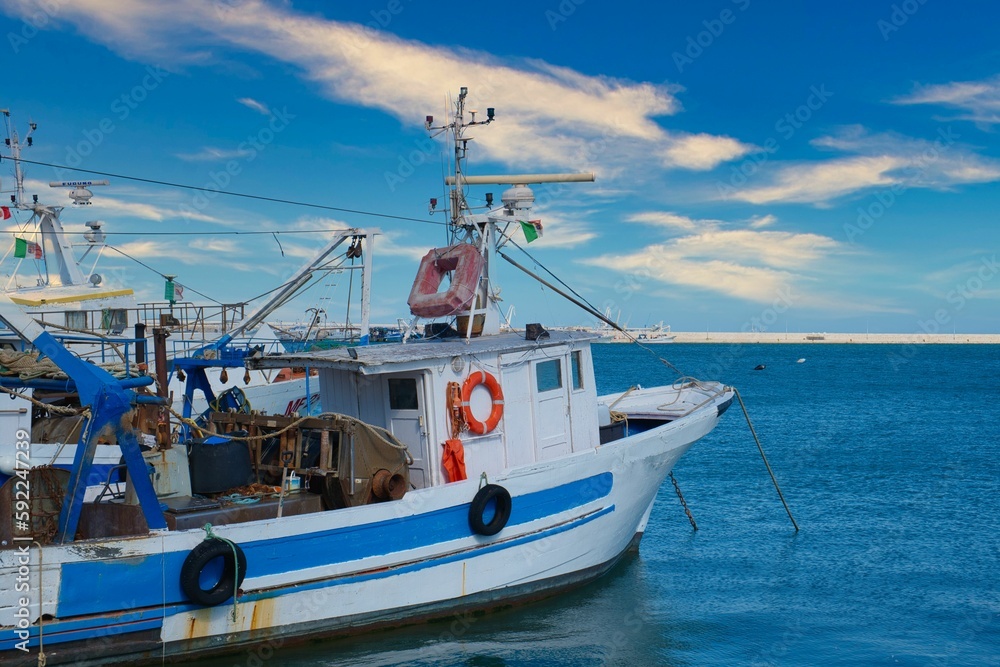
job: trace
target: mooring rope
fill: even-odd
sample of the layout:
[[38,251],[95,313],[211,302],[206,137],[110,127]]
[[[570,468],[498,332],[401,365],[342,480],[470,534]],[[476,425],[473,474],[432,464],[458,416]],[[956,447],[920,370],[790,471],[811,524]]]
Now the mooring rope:
[[798,532],[799,528],[795,520],[785,499],[757,435],[744,402],[738,390],[733,386],[734,393],[740,404],[753,437],[763,461],[766,467],[779,497],[789,517],[796,532]]
[[238,609],[238,604],[239,574],[239,561],[236,544],[231,540],[215,535],[212,529],[213,527],[211,523],[206,523],[202,528],[206,533],[206,540],[215,539],[226,543],[230,548],[233,555],[234,563],[233,609],[232,612],[232,619],[234,623],[237,621]]

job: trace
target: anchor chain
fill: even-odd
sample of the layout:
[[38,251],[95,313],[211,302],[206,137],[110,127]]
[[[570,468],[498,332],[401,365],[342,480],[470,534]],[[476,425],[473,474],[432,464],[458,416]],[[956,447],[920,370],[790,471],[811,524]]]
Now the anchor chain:
[[672,471],[668,474],[670,479],[682,506],[694,530],[697,531],[698,529],[697,525],[693,516],[677,482]]

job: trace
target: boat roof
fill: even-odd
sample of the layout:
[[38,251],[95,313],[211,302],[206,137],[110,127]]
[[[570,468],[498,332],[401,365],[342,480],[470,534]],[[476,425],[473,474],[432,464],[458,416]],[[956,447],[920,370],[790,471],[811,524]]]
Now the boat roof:
[[70,304],[88,304],[89,302],[124,297],[134,297],[134,291],[128,288],[118,289],[111,288],[97,289],[91,286],[72,285],[63,287],[47,286],[39,288],[35,287],[17,290],[11,290],[7,292],[10,300],[19,305],[30,307],[38,307],[50,305],[66,306]]
[[589,342],[601,337],[587,332],[565,331],[548,331],[548,337],[533,341],[525,340],[523,333],[509,333],[465,339],[457,337],[435,340],[419,340],[402,343],[386,343],[363,346],[264,356],[247,360],[248,367],[256,369],[294,367],[327,368],[356,371],[366,374],[376,374],[395,371],[401,366],[442,359],[450,359],[457,356],[472,356],[502,353],[506,354],[558,346],[576,342]]

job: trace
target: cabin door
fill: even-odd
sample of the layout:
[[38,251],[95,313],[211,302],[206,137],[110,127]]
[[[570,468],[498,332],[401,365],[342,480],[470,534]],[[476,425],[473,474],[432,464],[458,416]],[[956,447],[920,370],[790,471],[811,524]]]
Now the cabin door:
[[396,375],[386,377],[387,422],[389,431],[398,439],[408,446],[413,463],[410,467],[410,483],[416,488],[422,488],[430,483],[427,465],[427,422],[425,412],[424,380],[420,374],[412,375]]
[[545,460],[569,454],[571,450],[568,393],[565,378],[563,358],[554,358],[535,362],[533,366],[534,376],[534,414],[537,460]]

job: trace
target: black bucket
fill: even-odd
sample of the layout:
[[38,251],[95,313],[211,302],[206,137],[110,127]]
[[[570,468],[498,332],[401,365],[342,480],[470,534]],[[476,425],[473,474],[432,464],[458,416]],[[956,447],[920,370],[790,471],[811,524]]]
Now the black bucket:
[[238,487],[253,483],[255,478],[247,444],[244,440],[232,440],[215,436],[210,436],[206,438],[193,440],[189,444],[189,467],[193,494],[208,494],[219,493]]

